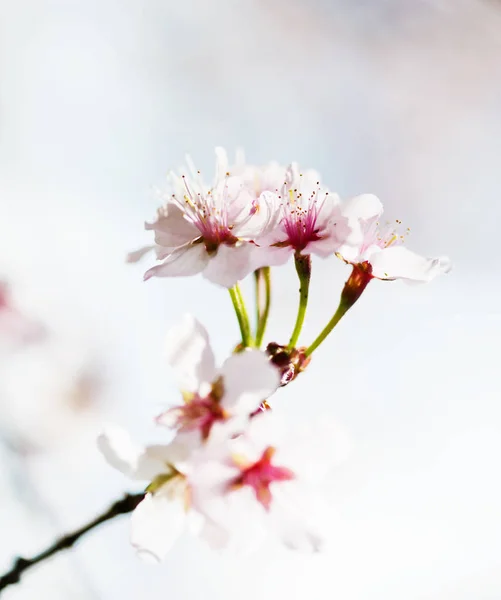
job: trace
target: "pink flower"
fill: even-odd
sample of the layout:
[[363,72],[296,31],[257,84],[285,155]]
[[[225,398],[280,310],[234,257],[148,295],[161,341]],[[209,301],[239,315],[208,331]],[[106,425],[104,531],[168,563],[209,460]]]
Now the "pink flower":
[[260,266],[284,264],[293,253],[314,254],[324,257],[334,254],[344,242],[348,242],[351,230],[348,224],[348,220],[344,215],[339,197],[321,186],[316,172],[309,170],[301,173],[296,163],[285,170],[285,178],[277,190],[278,202],[270,196],[270,202],[275,201],[275,217],[273,226],[268,226],[268,232],[255,240],[261,251],[255,257]]
[[429,282],[439,274],[448,272],[451,268],[451,262],[447,257],[425,258],[407,249],[403,245],[408,228],[404,234],[397,232],[401,221],[396,221],[396,226],[389,225],[381,226],[379,221],[383,212],[383,205],[375,195],[365,194],[356,197],[347,202],[343,212],[354,228],[359,227],[359,244],[351,245],[345,244],[339,248],[338,255],[346,262],[359,267],[367,274],[367,278],[375,278],[387,280],[402,279],[417,282]]
[[202,273],[211,281],[229,288],[253,270],[252,253],[255,246],[250,242],[267,231],[272,217],[270,206],[274,199],[268,191],[256,197],[248,191],[242,179],[230,175],[225,150],[216,148],[217,164],[215,181],[211,187],[202,182],[200,173],[189,162],[189,175],[171,175],[173,192],[165,205],[159,209],[157,219],[152,223],[146,223],[146,228],[155,232],[155,246],[143,248],[129,255],[129,261],[138,260],[148,250],[154,248],[158,259],[164,262],[146,271],[145,280],[155,276],[163,277],[186,276]]
[[268,411],[255,416],[239,436],[224,435],[224,425],[218,428],[195,458],[189,478],[194,507],[218,528],[222,546],[238,551],[256,550],[270,532],[275,535],[289,548],[307,551],[319,551],[323,545],[323,533],[329,517],[329,509],[323,502],[320,484],[346,447],[346,441],[328,421],[310,425],[302,431],[286,431],[277,416]]
[[247,350],[229,357],[218,370],[215,365],[215,360],[205,328],[193,317],[186,315],[179,324],[169,332],[167,344],[168,350],[168,360],[174,371],[184,399],[183,404],[170,408],[157,418],[157,423],[170,427],[183,434],[195,434],[199,439],[206,440],[215,424],[232,420],[235,426],[244,426],[251,413],[257,410],[263,401],[273,394],[279,386],[280,375],[277,369],[271,364],[267,355],[259,350]]

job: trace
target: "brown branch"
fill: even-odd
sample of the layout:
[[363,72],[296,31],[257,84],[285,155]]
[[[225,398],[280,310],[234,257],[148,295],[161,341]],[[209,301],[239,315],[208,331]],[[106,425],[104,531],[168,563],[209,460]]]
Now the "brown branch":
[[122,499],[117,501],[105,512],[90,522],[74,532],[64,536],[39,554],[29,559],[18,557],[15,561],[12,569],[0,577],[0,591],[12,584],[19,582],[21,575],[29,568],[47,559],[61,551],[70,548],[85,534],[101,524],[118,516],[132,512],[142,500],[144,497],[144,493],[138,494],[128,494]]

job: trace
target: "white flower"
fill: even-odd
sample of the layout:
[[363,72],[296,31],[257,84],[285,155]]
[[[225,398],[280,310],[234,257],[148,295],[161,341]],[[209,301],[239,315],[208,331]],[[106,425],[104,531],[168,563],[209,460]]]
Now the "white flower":
[[[359,243],[355,245],[344,244],[338,251],[338,255],[346,262],[355,265],[365,265],[368,276],[386,280],[403,279],[416,282],[428,282],[438,275],[450,271],[451,263],[447,257],[425,258],[409,250],[402,245],[405,236],[397,231],[397,227],[389,225],[381,227],[379,221],[383,212],[383,206],[379,199],[371,194],[363,194],[348,201],[343,209],[343,213],[348,219],[352,227],[356,230],[358,222]],[[397,226],[401,225],[400,221],[396,221]]]
[[271,530],[289,548],[313,552],[321,550],[324,542],[322,534],[329,520],[329,507],[324,504],[319,485],[334,462],[334,456],[339,447],[334,429],[325,424],[309,428],[306,435],[286,434],[276,416],[268,412],[254,417],[244,432],[238,437],[219,439],[215,434],[197,456],[189,478],[193,505],[219,528],[220,536],[226,533],[225,546],[234,550],[247,551],[255,550]]
[[229,288],[254,269],[251,256],[255,246],[250,242],[267,231],[272,214],[269,207],[273,200],[272,194],[268,191],[256,197],[248,191],[242,179],[229,175],[226,153],[221,148],[216,148],[217,165],[215,180],[212,186],[205,185],[199,173],[188,160],[189,175],[171,175],[172,193],[165,206],[159,209],[156,222],[146,224],[146,229],[155,231],[155,246],[142,248],[128,256],[129,261],[139,260],[148,249],[155,249],[158,260],[164,261],[146,272],[145,279],[155,276],[166,277],[194,275],[201,272],[211,281]]
[[284,176],[277,190],[278,200],[270,196],[269,203],[275,202],[275,216],[268,225],[267,232],[255,240],[261,250],[260,254],[256,253],[255,257],[260,266],[284,264],[293,253],[314,254],[323,257],[327,257],[335,253],[343,243],[349,243],[351,230],[348,224],[348,219],[343,215],[341,202],[338,196],[330,192],[320,185],[319,176],[315,171],[309,170],[302,172],[294,162],[284,172]]
[[261,403],[277,390],[280,380],[279,372],[270,362],[267,355],[257,350],[247,350],[231,356],[225,361],[220,369],[216,368],[214,357],[205,328],[193,316],[187,315],[169,332],[167,341],[168,361],[173,368],[184,399],[184,404],[169,409],[157,419],[158,423],[174,428],[180,433],[196,433],[199,438],[207,439],[214,424],[232,420],[236,426],[245,423],[251,413],[258,409]]
[[133,512],[131,520],[131,543],[142,558],[161,561],[187,526],[197,534],[201,516],[194,514],[190,505],[186,476],[189,466],[188,459],[192,450],[186,443],[175,440],[170,444],[141,447],[134,444],[126,432],[118,428],[113,428],[102,434],[98,439],[98,447],[110,465],[132,479],[151,482],[144,499]]

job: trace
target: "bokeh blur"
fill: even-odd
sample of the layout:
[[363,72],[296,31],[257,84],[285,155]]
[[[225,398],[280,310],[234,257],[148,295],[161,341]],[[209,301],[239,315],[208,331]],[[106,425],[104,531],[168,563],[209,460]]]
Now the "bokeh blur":
[[[94,438],[110,422],[128,427],[139,440],[160,439],[151,418],[179,398],[163,355],[164,332],[187,310],[208,326],[221,360],[239,338],[227,293],[200,278],[141,281],[145,265],[125,265],[125,253],[149,241],[142,222],[152,217],[168,170],[181,164],[187,151],[210,177],[214,146],[243,147],[250,162],[291,161],[319,170],[327,184],[344,197],[370,191],[383,199],[389,220],[398,218],[411,228],[408,246],[427,255],[449,254],[456,265],[452,273],[424,287],[375,281],[315,357],[308,371],[278,396],[275,407],[297,421],[311,414],[329,413],[348,432],[354,450],[334,475],[336,492],[331,503],[338,528],[328,555],[296,556],[271,544],[251,559],[219,557],[191,538],[182,539],[163,566],[143,565],[129,548],[127,518],[109,524],[82,541],[76,549],[32,571],[2,595],[7,599],[212,599],[473,600],[501,599],[501,385],[499,381],[501,281],[498,246],[501,221],[501,3],[491,0],[0,0],[0,341],[0,570],[8,569],[15,555],[37,552],[62,532],[82,524],[133,485],[108,467],[98,455]],[[311,340],[334,311],[347,270],[334,259],[314,262],[311,304],[302,340]],[[295,273],[291,264],[276,270],[269,340],[286,341],[292,327],[297,302]]]

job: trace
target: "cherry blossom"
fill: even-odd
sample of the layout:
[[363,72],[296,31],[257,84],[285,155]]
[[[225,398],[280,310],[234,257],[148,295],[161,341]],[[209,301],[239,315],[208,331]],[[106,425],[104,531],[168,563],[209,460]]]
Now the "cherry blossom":
[[320,484],[334,464],[345,456],[346,436],[336,439],[338,430],[327,420],[320,424],[312,424],[304,431],[287,431],[277,416],[268,411],[257,414],[239,436],[227,436],[223,443],[220,438],[222,427],[196,457],[189,479],[194,506],[219,528],[219,535],[226,531],[224,545],[231,550],[249,552],[257,549],[271,531],[289,548],[312,552],[321,551],[324,541],[322,533],[329,520],[329,508],[323,501]]
[[402,222],[396,220],[395,225],[387,224],[383,226],[379,223],[383,212],[383,206],[379,199],[371,194],[364,194],[354,198],[347,202],[343,212],[352,223],[358,221],[360,226],[361,242],[356,245],[345,244],[338,250],[338,254],[344,261],[360,268],[367,276],[385,280],[404,279],[416,282],[428,282],[438,275],[449,271],[451,267],[450,261],[447,257],[425,258],[407,249],[403,245],[408,229],[403,233],[399,233],[398,229]]
[[187,440],[175,439],[171,444],[142,447],[133,443],[128,433],[118,427],[107,429],[98,439],[98,447],[109,464],[133,480],[146,481],[150,482],[147,488],[145,497],[133,512],[131,519],[131,543],[136,549],[140,557],[147,560],[161,561],[165,556],[186,528],[197,534],[203,534],[202,517],[196,514],[191,505],[186,475],[189,470],[189,457],[193,449],[187,444]]
[[167,347],[167,358],[174,371],[184,399],[183,404],[170,408],[157,418],[158,423],[175,429],[180,433],[195,434],[203,440],[207,439],[215,423],[222,423],[231,419],[235,422],[244,423],[249,417],[280,385],[280,374],[267,355],[261,351],[248,349],[240,353],[231,355],[218,370],[215,365],[215,360],[205,328],[190,315],[186,315],[168,334]]
[[146,280],[154,276],[163,277],[188,276],[203,273],[206,278],[225,287],[231,287],[253,270],[252,253],[255,248],[251,241],[268,231],[273,214],[271,208],[274,201],[272,192],[264,192],[257,197],[249,192],[243,180],[229,173],[226,153],[222,149],[216,148],[217,162],[215,181],[211,186],[204,183],[200,174],[188,160],[188,174],[171,174],[172,194],[164,206],[159,209],[156,220],[144,226],[155,233],[155,246],[147,246],[129,254],[128,261],[139,260],[148,250],[153,249],[161,263],[149,269],[144,276]]
[[278,202],[273,195],[269,199],[271,206],[275,202],[275,217],[273,225],[268,227],[268,231],[256,239],[256,244],[261,248],[261,253],[255,253],[255,259],[260,266],[284,264],[293,253],[306,255],[315,254],[325,258],[335,253],[343,243],[351,243],[349,220],[343,213],[343,207],[338,196],[330,192],[320,184],[318,173],[312,170],[301,172],[297,164],[293,163],[285,171],[285,176],[278,189]]

